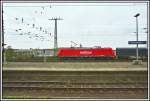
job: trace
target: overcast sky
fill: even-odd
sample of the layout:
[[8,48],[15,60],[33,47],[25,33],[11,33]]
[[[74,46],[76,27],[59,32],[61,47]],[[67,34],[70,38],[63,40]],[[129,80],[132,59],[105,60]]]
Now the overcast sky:
[[[59,17],[63,19],[58,21],[58,47],[70,47],[72,41],[78,44],[82,44],[83,47],[92,47],[96,46],[107,47],[111,47],[114,49],[118,47],[136,47],[136,45],[128,45],[128,41],[136,41],[136,34],[134,33],[136,30],[136,22],[134,15],[140,12],[139,21],[139,41],[147,41],[147,36],[146,32],[143,28],[147,27],[147,5],[143,3],[41,3],[43,4],[37,3],[4,3],[4,16],[5,42],[8,46],[12,46],[12,48],[24,49],[35,48],[54,48],[54,21],[47,20],[54,17]],[[140,47],[146,47],[146,45],[140,45]],[[21,21],[23,17],[23,22]],[[41,31],[40,29],[41,26]]]

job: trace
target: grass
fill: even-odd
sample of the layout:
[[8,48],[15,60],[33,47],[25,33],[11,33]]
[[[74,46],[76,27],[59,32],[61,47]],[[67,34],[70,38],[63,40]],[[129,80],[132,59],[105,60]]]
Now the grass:
[[15,77],[11,78],[5,77],[4,76],[3,81],[7,82],[5,81],[13,81],[11,80],[16,81],[39,81],[37,80],[42,81],[50,81],[48,80],[54,81],[65,82],[72,83],[70,82],[77,83],[126,83],[126,82],[130,83],[134,83],[145,82],[147,81],[146,78],[140,77],[137,78],[133,77],[113,77],[113,74],[112,77],[105,77],[107,76],[102,77],[98,77],[98,76],[94,78],[93,76],[93,78],[91,77],[87,78],[89,77],[80,77],[82,78],[78,77],[56,77],[58,78],[54,77],[29,77],[31,78],[25,77],[27,78],[23,77],[19,77],[13,78]]
[[33,97],[31,96],[5,96],[7,95],[3,96],[3,99],[31,99]]
[[[17,99],[15,100],[20,99],[27,99],[25,100],[30,99],[34,99],[32,100],[37,99],[47,99],[45,100],[52,99],[82,99],[84,98],[79,96],[73,97],[69,96],[67,97],[63,96],[57,97],[59,96],[55,97],[57,96],[35,96],[37,97],[29,96],[9,96],[5,95],[7,96],[3,96],[3,99]],[[98,97],[93,97],[94,99]],[[89,99],[92,97],[88,98]],[[86,96],[86,98],[87,98],[87,97]]]
[[[71,71],[67,72],[61,71],[57,72],[51,71],[47,71],[43,72],[39,71],[7,71],[3,71],[3,81],[17,81],[15,80],[24,81],[53,81],[70,82],[94,82],[101,83],[106,82],[104,83],[111,82],[133,82],[147,81],[147,71],[108,71],[93,71],[95,72],[87,71],[89,72],[81,71]],[[111,81],[112,80],[114,81]]]
[[38,63],[40,62],[10,62],[6,64],[4,64],[3,68],[7,68],[5,67],[10,68],[38,68],[43,69],[41,68],[57,69],[67,69],[65,70],[70,69],[92,69],[107,68],[119,68],[117,69],[122,68],[146,68],[147,66],[147,62],[143,62],[143,64],[141,65],[133,65],[132,62],[80,62],[82,63],[78,62],[45,62],[47,63],[42,62]]
[[[80,82],[87,83],[101,83],[105,84],[110,83],[134,83],[147,82],[146,77],[147,77],[146,74],[148,72],[144,71],[144,76],[137,75],[135,71],[132,71],[123,76],[124,71],[120,73],[119,71],[119,73],[116,71],[128,70],[135,70],[140,69],[138,70],[147,69],[147,62],[143,62],[142,65],[133,65],[132,62],[80,62],[82,63],[76,62],[45,62],[47,63],[41,62],[10,62],[6,64],[5,63],[3,69],[12,69],[16,70],[16,69],[20,70],[19,72],[20,74],[21,72],[22,76],[15,76],[18,72],[15,72],[13,76],[12,77],[7,74],[11,74],[12,76],[11,72],[3,71],[3,81],[19,80],[22,81],[39,81],[37,80],[45,81],[49,80],[54,81],[65,81],[69,83],[78,83],[76,82],[82,83]],[[7,92],[3,91],[5,92],[3,95],[3,99],[34,99],[35,97],[40,98],[54,98],[54,96],[41,95],[43,94],[39,92],[38,97],[36,94],[34,95],[35,92],[29,96],[29,92],[26,92],[26,96],[24,92],[24,91],[19,92],[15,93],[20,95],[16,95],[10,91]],[[94,73],[90,72],[61,72],[53,72],[52,70],[60,70],[64,71],[74,70],[84,70],[82,71],[95,70],[96,72],[96,77],[82,77],[82,75],[91,73],[92,74]],[[29,72],[25,72],[21,70],[29,70],[30,71],[35,70],[37,71],[35,72],[31,73],[36,76],[31,77],[28,75],[27,78],[24,74],[31,74]],[[107,75],[109,74],[103,72],[99,72],[97,73],[98,70],[115,70],[112,72],[108,72],[111,74]],[[46,73],[51,74],[49,75],[59,74],[59,76],[57,77],[51,76],[43,77],[39,75],[47,75]],[[126,77],[133,73],[134,73],[138,76],[136,77]],[[75,74],[80,76],[76,77],[72,77],[68,75],[75,75]],[[41,70],[45,70],[45,71],[49,70],[51,71],[45,72],[40,72]],[[69,76],[62,76],[63,74],[67,75]],[[39,72],[38,73],[37,70],[39,70]],[[58,98],[60,97],[55,97]]]

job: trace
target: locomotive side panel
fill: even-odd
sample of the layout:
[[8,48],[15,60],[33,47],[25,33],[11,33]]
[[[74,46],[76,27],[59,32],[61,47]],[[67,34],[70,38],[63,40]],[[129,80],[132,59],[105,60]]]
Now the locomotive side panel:
[[58,51],[58,57],[115,57],[115,52],[111,49],[113,48],[103,48],[89,49],[78,49],[64,48],[60,48]]

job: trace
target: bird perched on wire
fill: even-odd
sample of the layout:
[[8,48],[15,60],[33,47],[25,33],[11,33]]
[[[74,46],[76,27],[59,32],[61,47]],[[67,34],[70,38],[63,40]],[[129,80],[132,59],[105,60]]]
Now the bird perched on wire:
[[22,24],[24,21],[23,16],[22,18]]
[[42,27],[40,27],[40,32],[42,29]]
[[35,25],[35,24],[32,25],[34,29]]
[[18,20],[18,18],[14,18],[17,20]]

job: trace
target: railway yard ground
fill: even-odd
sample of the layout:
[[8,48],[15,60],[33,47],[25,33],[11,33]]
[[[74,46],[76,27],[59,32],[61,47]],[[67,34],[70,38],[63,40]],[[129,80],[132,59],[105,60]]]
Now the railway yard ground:
[[4,99],[27,99],[25,98],[32,99],[45,99],[82,99],[148,99],[148,77],[147,62],[144,62],[140,65],[133,65],[132,62],[76,62],[48,62],[44,63],[40,62],[10,62],[3,65],[3,69],[2,80],[3,78],[2,87],[2,95]]

